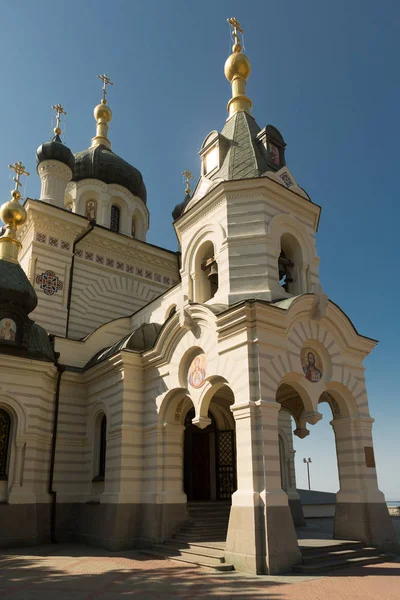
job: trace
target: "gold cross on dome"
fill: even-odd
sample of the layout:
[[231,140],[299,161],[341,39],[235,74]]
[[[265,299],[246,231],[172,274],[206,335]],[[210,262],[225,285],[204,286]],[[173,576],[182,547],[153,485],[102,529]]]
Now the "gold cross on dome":
[[228,18],[227,21],[231,26],[233,30],[232,33],[234,37],[235,41],[235,44],[240,43],[239,38],[238,32],[242,34],[244,33],[243,29],[241,28],[240,24],[237,19],[233,17],[234,18]]
[[67,114],[65,110],[62,105],[59,103],[56,105],[52,105],[52,109],[56,111],[56,126],[55,130],[54,130],[56,134],[60,135],[61,133],[60,125],[61,115],[65,115]]
[[21,175],[25,175],[28,176],[31,174],[25,170],[25,167],[20,160],[16,162],[12,165],[8,165],[9,168],[15,171],[16,175],[17,176],[12,178],[15,183],[15,190],[14,190],[17,194],[18,197],[20,197],[19,188],[22,185],[20,179]]
[[191,190],[191,187],[190,180],[193,179],[193,176],[190,170],[186,170],[181,174],[185,177],[185,181],[186,187],[185,192],[187,195],[190,194]]
[[102,89],[103,93],[103,98],[102,103],[105,104],[106,104],[107,85],[111,85],[112,86],[114,85],[111,81],[107,74],[102,74],[104,75],[98,75],[97,78],[99,78],[103,83]]

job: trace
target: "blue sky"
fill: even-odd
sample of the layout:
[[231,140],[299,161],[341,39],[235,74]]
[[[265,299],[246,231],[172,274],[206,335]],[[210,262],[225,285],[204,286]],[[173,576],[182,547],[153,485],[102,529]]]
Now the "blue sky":
[[[40,143],[48,140],[52,124],[51,105],[61,101],[68,113],[65,140],[74,152],[87,148],[94,133],[93,108],[101,96],[98,74],[108,72],[115,84],[108,94],[113,113],[110,135],[114,150],[142,171],[148,190],[148,204],[151,215],[149,241],[175,250],[176,241],[171,222],[171,210],[185,196],[181,172],[188,168],[198,177],[200,164],[197,152],[208,132],[223,128],[230,88],[223,74],[223,65],[231,49],[226,18],[235,15],[244,25],[246,50],[253,64],[247,92],[253,101],[253,113],[261,127],[271,122],[281,131],[287,143],[287,164],[300,184],[323,209],[317,240],[321,280],[327,294],[348,314],[360,332],[381,341],[366,363],[371,415],[375,416],[374,438],[380,485],[389,500],[400,499],[400,485],[397,466],[400,414],[397,378],[399,367],[399,337],[398,300],[400,294],[398,237],[399,205],[398,183],[400,80],[398,75],[400,3],[395,0],[292,0],[217,1],[150,0],[76,1],[18,0],[18,11],[10,0],[2,4],[0,24],[0,75],[3,89],[0,158],[0,189],[5,202],[12,184],[7,164],[21,159],[31,173],[24,193],[38,198],[39,182],[35,172],[35,150]],[[337,469],[328,412],[306,440],[296,442],[298,486],[306,486],[304,456],[312,456],[312,487],[332,491],[337,490]]]

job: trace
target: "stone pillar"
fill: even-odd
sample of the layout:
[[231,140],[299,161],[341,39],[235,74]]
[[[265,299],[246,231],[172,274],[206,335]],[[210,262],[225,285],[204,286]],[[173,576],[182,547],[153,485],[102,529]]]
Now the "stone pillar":
[[15,444],[15,454],[14,463],[12,484],[8,499],[9,504],[30,504],[36,502],[36,496],[33,489],[33,484],[31,481],[27,486],[23,481],[23,470],[24,456],[26,449],[26,442],[19,440],[17,440]]
[[266,542],[265,554],[266,570],[267,574],[276,574],[291,571],[293,566],[302,560],[298,544],[293,520],[287,494],[281,488],[281,482],[278,429],[278,418],[280,406],[277,402],[261,400],[257,404],[259,415],[261,439],[261,451],[260,464],[263,475],[261,497],[264,508],[264,515]]
[[184,426],[179,424],[164,423],[163,428],[161,449],[163,460],[163,465],[161,477],[162,484],[160,501],[161,505],[161,530],[160,535],[163,540],[167,539],[173,532],[179,523],[185,520],[187,516],[187,498],[183,488],[183,463],[184,449],[183,444]]
[[398,546],[394,530],[384,496],[378,487],[373,448],[372,431],[373,418],[368,417],[343,417],[334,419],[331,423],[335,434],[340,486],[340,490],[337,495],[336,502],[334,537],[340,539],[360,540],[371,546],[375,546],[384,551],[398,551]]
[[257,574],[265,573],[265,532],[263,524],[261,503],[257,478],[259,465],[257,459],[258,449],[256,435],[256,405],[250,401],[248,404],[236,405],[231,406],[236,424],[237,478],[238,488],[232,496],[232,504],[229,521],[225,552],[225,557],[228,562],[234,565],[237,570]]
[[301,561],[301,555],[298,547],[296,535],[286,493],[281,488],[278,430],[278,415],[280,407],[276,402],[256,402],[243,405],[233,405],[232,409],[236,423],[237,469],[238,488],[232,497],[232,503],[225,554],[227,561],[232,563],[236,569],[257,574],[275,574],[290,571],[293,565]]

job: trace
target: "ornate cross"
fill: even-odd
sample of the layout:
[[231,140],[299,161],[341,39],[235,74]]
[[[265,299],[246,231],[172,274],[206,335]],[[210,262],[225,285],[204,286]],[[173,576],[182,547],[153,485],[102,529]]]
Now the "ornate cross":
[[53,104],[52,109],[56,111],[56,126],[55,133],[59,135],[61,132],[60,126],[61,114],[65,115],[67,114],[66,112],[60,103],[56,104],[58,105],[54,105]]
[[111,85],[112,86],[114,85],[111,81],[107,74],[103,74],[103,75],[96,76],[103,82],[102,90],[103,92],[103,101],[102,99],[103,104],[106,104],[107,85]]
[[189,195],[191,191],[191,187],[190,180],[193,179],[193,176],[190,170],[186,170],[181,174],[185,177],[185,181],[186,187],[185,192],[188,196]]
[[25,175],[28,176],[31,174],[25,170],[25,167],[20,160],[16,162],[12,165],[8,165],[9,168],[15,171],[16,175],[17,176],[12,178],[15,183],[15,190],[13,191],[17,192],[17,196],[20,197],[19,188],[22,185],[20,179],[21,175]]
[[233,17],[234,18],[228,18],[227,21],[231,26],[234,30],[232,32],[235,40],[235,44],[236,44],[240,43],[239,38],[238,32],[242,34],[244,33],[243,29],[241,28],[240,24],[237,19]]

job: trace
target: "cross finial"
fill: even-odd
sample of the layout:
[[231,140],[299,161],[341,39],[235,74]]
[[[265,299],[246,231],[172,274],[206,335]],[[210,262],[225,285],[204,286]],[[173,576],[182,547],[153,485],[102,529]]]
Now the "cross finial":
[[191,187],[190,180],[193,179],[193,176],[190,170],[186,170],[181,174],[184,176],[185,180],[186,187],[185,191],[186,195],[190,195],[191,191]]
[[31,174],[26,171],[24,166],[20,160],[12,165],[8,165],[9,168],[15,171],[17,177],[13,177],[13,181],[15,182],[15,188],[12,193],[13,199],[18,200],[21,196],[18,188],[22,185],[20,179],[21,175],[29,176]]
[[114,85],[111,81],[107,74],[102,74],[104,75],[98,75],[97,78],[99,78],[103,83],[102,89],[103,93],[103,96],[102,103],[106,105],[107,84],[112,86]]
[[242,50],[241,49],[241,44],[239,36],[239,33],[243,34],[244,32],[238,21],[235,17],[227,18],[227,22],[231,25],[232,29],[232,33],[234,38],[234,43],[235,41],[234,48],[236,45],[238,51]]
[[67,114],[65,110],[62,105],[59,103],[57,104],[52,106],[52,109],[56,111],[56,126],[54,130],[55,135],[59,135],[61,134],[61,130],[60,125],[61,115],[65,115]]

